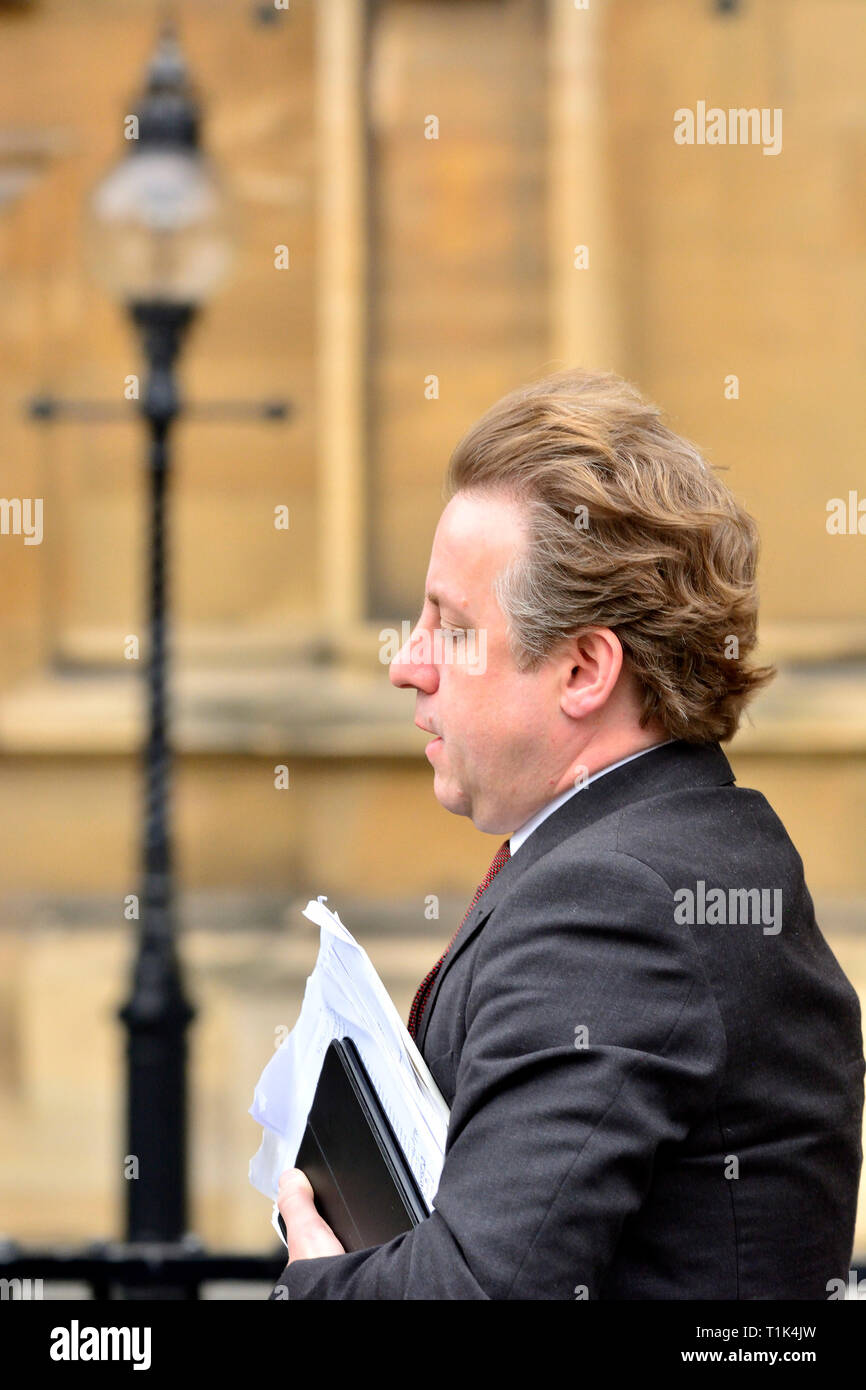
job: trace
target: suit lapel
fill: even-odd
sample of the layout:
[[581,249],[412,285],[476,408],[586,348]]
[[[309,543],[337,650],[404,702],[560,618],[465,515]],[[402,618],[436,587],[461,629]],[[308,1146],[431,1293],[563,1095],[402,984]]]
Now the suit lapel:
[[661,746],[588,784],[545,819],[498,872],[462,925],[440,968],[423,1013],[416,1042],[422,1050],[431,1015],[444,978],[454,961],[483,926],[496,907],[522,874],[559,843],[607,815],[632,803],[690,786],[732,784],[735,776],[719,744],[691,744],[684,741],[676,741]]
[[480,929],[515,878],[514,868],[517,859],[516,855],[513,860],[509,859],[496,875],[462,924],[439,970],[424,1009],[416,1042],[422,1048],[431,1014],[444,976],[459,954]]

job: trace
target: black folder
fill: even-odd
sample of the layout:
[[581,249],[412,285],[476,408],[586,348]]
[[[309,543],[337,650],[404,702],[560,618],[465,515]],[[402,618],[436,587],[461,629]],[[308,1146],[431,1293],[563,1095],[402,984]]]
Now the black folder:
[[[332,1041],[326,1052],[303,1139],[294,1166],[304,1171],[314,1191],[316,1208],[348,1252],[383,1244],[416,1225],[430,1214],[403,1151],[395,1135],[354,1043],[348,1038]],[[278,1222],[285,1238],[285,1225],[281,1214]]]

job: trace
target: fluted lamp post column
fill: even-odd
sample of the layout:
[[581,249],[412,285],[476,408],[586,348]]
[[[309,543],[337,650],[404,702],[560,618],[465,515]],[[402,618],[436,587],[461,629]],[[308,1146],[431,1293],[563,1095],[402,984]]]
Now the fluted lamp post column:
[[[186,1153],[186,1031],[194,1013],[185,993],[176,946],[170,811],[171,753],[167,705],[168,615],[166,512],[171,471],[170,438],[181,407],[174,369],[184,338],[198,309],[224,275],[232,253],[226,202],[199,145],[199,112],[176,36],[166,28],[149,66],[144,92],[125,124],[128,152],[92,192],[88,207],[88,242],[93,271],[126,308],[138,331],[147,371],[139,408],[149,427],[148,473],[150,494],[148,732],[144,751],[145,813],[138,941],[130,995],[119,1014],[127,1030],[127,1157],[136,1160],[127,1184],[126,1238],[129,1243],[172,1244],[182,1240],[187,1230]],[[183,1296],[163,1286],[125,1290],[127,1297]]]

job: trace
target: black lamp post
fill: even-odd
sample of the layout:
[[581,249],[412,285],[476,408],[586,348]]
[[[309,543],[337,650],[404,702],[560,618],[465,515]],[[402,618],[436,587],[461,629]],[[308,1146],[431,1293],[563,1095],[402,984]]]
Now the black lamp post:
[[[179,1243],[186,1233],[186,1030],[194,1014],[185,994],[176,948],[169,796],[170,753],[166,699],[167,653],[166,507],[171,465],[169,445],[172,427],[180,409],[174,366],[184,337],[200,304],[226,270],[231,248],[223,199],[199,149],[199,111],[189,86],[186,67],[173,32],[165,30],[150,64],[145,90],[129,125],[129,152],[95,189],[90,201],[90,242],[94,271],[125,304],[139,332],[148,370],[140,407],[150,429],[149,731],[144,756],[146,803],[138,944],[130,997],[119,1013],[127,1029],[127,1163],[134,1160],[127,1186],[126,1238],[130,1244]],[[172,1292],[162,1284],[159,1297]]]
[[[138,409],[149,429],[150,539],[149,729],[144,755],[146,798],[138,944],[130,995],[119,1014],[127,1030],[127,1159],[136,1159],[136,1175],[128,1164],[126,1241],[92,1243],[80,1250],[24,1249],[0,1236],[0,1268],[5,1278],[88,1281],[96,1298],[196,1298],[201,1283],[231,1279],[275,1283],[284,1256],[208,1253],[197,1238],[186,1235],[186,1030],[194,1014],[185,994],[176,947],[169,803],[170,741],[166,702],[167,658],[166,522],[172,425],[181,414],[202,420],[253,419],[275,422],[289,418],[292,404],[285,400],[180,402],[174,368],[185,335],[197,311],[225,273],[232,253],[227,205],[199,146],[199,112],[173,29],[165,27],[150,65],[145,88],[129,126],[129,151],[90,195],[88,240],[94,271],[126,308],[139,333],[147,366],[145,388]],[[44,426],[59,421],[126,421],[134,407],[128,402],[65,400],[42,394],[28,403],[30,417]]]

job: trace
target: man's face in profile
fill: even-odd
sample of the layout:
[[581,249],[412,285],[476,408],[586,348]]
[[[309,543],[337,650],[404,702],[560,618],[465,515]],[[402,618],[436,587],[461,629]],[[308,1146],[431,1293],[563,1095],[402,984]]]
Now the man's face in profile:
[[435,736],[425,751],[434,771],[434,794],[452,813],[469,816],[479,830],[508,834],[571,782],[562,742],[568,720],[558,704],[561,667],[551,661],[532,674],[517,671],[508,642],[505,619],[494,593],[494,579],[524,547],[527,537],[518,504],[502,497],[457,493],[443,511],[434,538],[421,615],[410,638],[391,664],[390,679],[397,686],[417,689],[415,722]]

